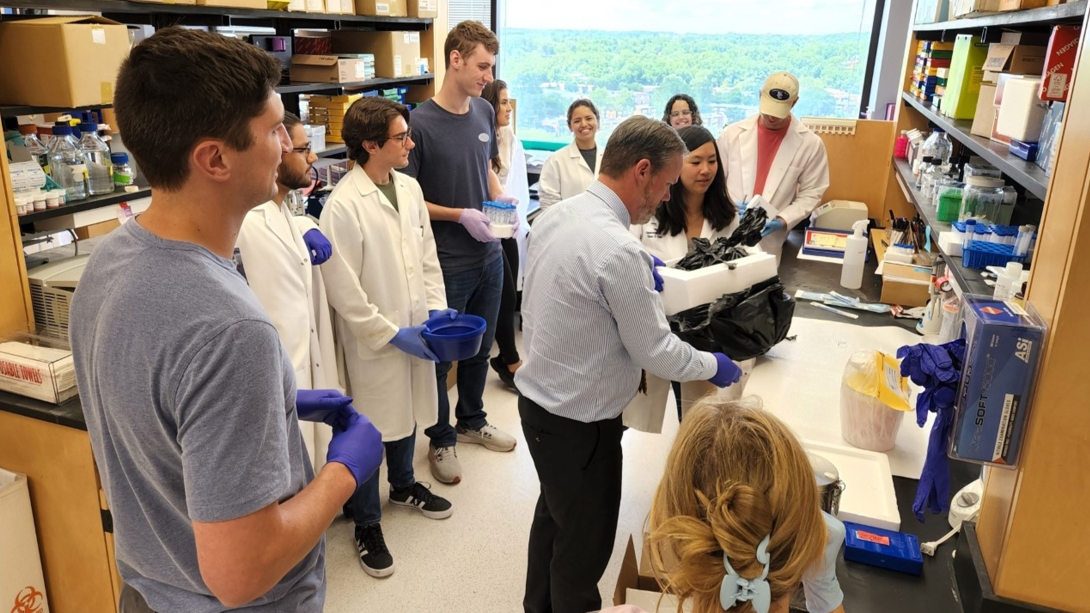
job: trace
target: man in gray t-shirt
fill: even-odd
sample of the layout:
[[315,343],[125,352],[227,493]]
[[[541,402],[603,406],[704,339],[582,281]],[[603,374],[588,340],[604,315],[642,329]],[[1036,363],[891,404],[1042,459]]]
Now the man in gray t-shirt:
[[[337,390],[296,390],[293,367],[272,324],[230,258],[245,212],[275,195],[276,168],[291,144],[283,125],[284,109],[275,91],[281,66],[267,54],[241,41],[199,31],[166,28],[134,47],[119,72],[113,101],[121,134],[155,194],[148,210],[105,238],[92,254],[72,303],[70,333],[77,379],[93,452],[113,517],[116,559],[123,581],[120,612],[216,612],[242,607],[255,612],[321,612],[325,593],[323,533],[354,490],[376,470],[383,450],[378,432]],[[300,433],[298,419],[329,422],[334,431],[325,467],[315,476]]]
[[484,86],[493,80],[492,70],[499,47],[496,36],[477,21],[464,21],[451,30],[445,42],[447,72],[438,95],[411,111],[412,138],[416,144],[404,173],[417,179],[428,207],[444,279],[448,308],[484,318],[487,326],[478,355],[458,362],[458,401],[455,411],[457,426],[451,426],[447,382],[451,362],[442,362],[436,365],[438,392],[438,423],[424,431],[431,440],[429,459],[434,477],[444,483],[460,483],[462,471],[455,448],[456,442],[477,443],[497,452],[515,449],[515,438],[489,424],[483,406],[483,394],[501,299],[504,272],[502,252],[482,207],[484,201],[507,199],[489,161],[498,154],[492,105],[480,98]]

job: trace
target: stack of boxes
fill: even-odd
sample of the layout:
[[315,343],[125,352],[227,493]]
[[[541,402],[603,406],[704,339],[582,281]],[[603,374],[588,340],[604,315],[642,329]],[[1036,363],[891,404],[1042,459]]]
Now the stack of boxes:
[[952,43],[929,41],[919,41],[915,68],[913,72],[911,91],[916,97],[925,103],[932,103],[935,95],[941,96],[945,89],[948,71],[954,47]]
[[352,103],[364,96],[360,94],[347,94],[349,95],[328,96],[314,95],[310,97],[309,106],[309,125],[326,126],[326,143],[344,144],[342,132],[344,117]]
[[382,78],[400,78],[421,74],[418,67],[421,54],[420,31],[387,31],[337,30],[332,33],[332,48],[334,53],[371,54],[374,58],[376,76]]

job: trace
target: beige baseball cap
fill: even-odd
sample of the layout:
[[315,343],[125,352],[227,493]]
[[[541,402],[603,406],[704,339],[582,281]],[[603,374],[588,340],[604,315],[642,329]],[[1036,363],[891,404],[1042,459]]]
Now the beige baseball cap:
[[766,80],[761,92],[759,110],[763,114],[782,119],[789,115],[794,104],[798,100],[799,84],[798,79],[790,73],[781,71],[771,74]]

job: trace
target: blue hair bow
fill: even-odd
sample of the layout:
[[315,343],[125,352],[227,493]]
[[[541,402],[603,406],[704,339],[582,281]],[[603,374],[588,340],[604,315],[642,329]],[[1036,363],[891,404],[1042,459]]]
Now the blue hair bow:
[[770,557],[767,550],[771,536],[766,536],[757,547],[756,558],[764,567],[761,575],[753,579],[742,578],[730,565],[727,554],[723,556],[726,573],[722,582],[720,595],[721,605],[724,610],[728,610],[743,602],[751,602],[756,613],[768,613],[771,605],[771,596],[770,587],[767,579]]

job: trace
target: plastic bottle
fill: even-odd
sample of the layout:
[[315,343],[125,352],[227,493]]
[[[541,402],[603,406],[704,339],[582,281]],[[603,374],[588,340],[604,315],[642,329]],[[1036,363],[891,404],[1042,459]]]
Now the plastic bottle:
[[113,181],[115,188],[122,189],[135,183],[136,173],[135,169],[129,164],[129,158],[127,153],[112,153],[111,158],[113,166]]
[[902,130],[895,143],[895,147],[894,156],[900,159],[907,159],[907,155],[909,143],[909,139],[906,130]]
[[20,125],[18,129],[23,138],[24,144],[37,163],[41,166],[46,174],[49,174],[49,148],[39,139],[37,126],[32,125]]
[[868,240],[863,234],[869,224],[869,220],[859,220],[853,224],[854,233],[846,239],[843,265],[840,283],[845,289],[857,289],[861,287],[868,244]]
[[1033,235],[1036,229],[1035,226],[1029,225],[1023,225],[1019,227],[1015,244],[1015,256],[1024,256],[1028,255]]
[[965,227],[963,234],[963,248],[968,246],[971,241],[976,239],[974,238],[977,222],[977,220],[971,218],[964,221]]
[[88,181],[88,191],[90,195],[105,195],[114,191],[113,171],[109,146],[97,135],[97,126],[93,124],[82,124],[83,133],[79,143],[87,163]]
[[944,172],[948,167],[953,149],[953,145],[948,136],[943,129],[936,127],[924,143],[922,151],[923,155],[932,157],[934,164],[944,168]]
[[80,200],[87,197],[87,169],[86,160],[77,141],[73,138],[71,126],[59,124],[54,127],[54,137],[50,152],[50,176],[65,190],[68,201]]
[[933,162],[927,170],[922,176],[921,186],[922,200],[921,204],[925,204],[933,208],[936,208],[936,195],[944,175],[942,166],[937,163],[933,157]]
[[1020,283],[1023,267],[1021,263],[1015,262],[1009,262],[999,276],[994,288],[993,297],[999,300],[1008,300],[1015,297],[1020,289]]
[[921,190],[924,176],[926,175],[932,163],[932,156],[926,155],[922,157],[921,163],[919,166],[919,170],[916,176],[916,181],[914,186],[917,190]]

